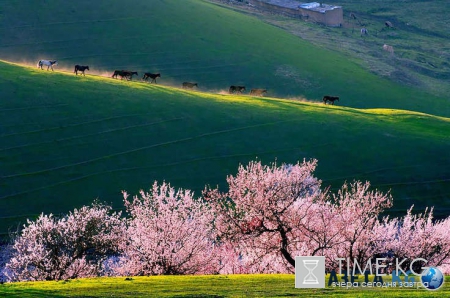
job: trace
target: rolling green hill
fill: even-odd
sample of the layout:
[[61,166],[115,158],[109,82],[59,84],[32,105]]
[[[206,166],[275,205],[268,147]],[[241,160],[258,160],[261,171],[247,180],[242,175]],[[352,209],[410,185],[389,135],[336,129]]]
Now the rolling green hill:
[[238,165],[258,158],[265,162],[275,161],[293,163],[304,158],[316,158],[320,161],[316,174],[323,182],[323,186],[339,187],[343,182],[355,179],[370,180],[374,186],[384,191],[392,190],[394,206],[390,213],[402,213],[414,203],[418,211],[434,204],[438,216],[449,215],[450,119],[416,112],[388,109],[357,109],[311,102],[206,93],[138,82],[128,82],[97,76],[76,77],[73,73],[47,71],[0,62],[0,88],[2,92],[0,107],[0,227],[2,234],[16,224],[41,212],[64,212],[90,202],[95,198],[112,203],[115,208],[122,208],[121,189],[135,194],[139,189],[150,187],[154,180],[166,180],[176,187],[191,188],[199,194],[205,184],[225,186],[225,175],[236,173]]
[[[27,218],[43,212],[60,213],[89,203],[95,198],[112,203],[115,208],[122,208],[121,189],[132,193],[150,186],[154,180],[165,180],[177,187],[192,188],[198,195],[206,184],[225,186],[225,175],[235,173],[239,164],[258,158],[266,162],[275,161],[293,163],[304,158],[318,158],[319,166],[316,173],[325,185],[335,189],[348,179],[370,180],[374,186],[385,191],[391,189],[395,202],[391,213],[399,214],[414,203],[418,210],[435,205],[437,216],[449,216],[450,192],[450,106],[447,99],[396,83],[368,71],[348,53],[316,45],[253,17],[201,0],[137,0],[132,3],[114,0],[64,2],[52,0],[43,1],[5,1],[0,8],[0,59],[17,62],[21,65],[0,61],[0,233],[5,233]],[[162,74],[157,85],[109,79],[114,69],[157,72]],[[223,95],[230,85],[244,85],[248,88],[267,88],[269,96],[291,100]],[[38,70],[35,65],[39,59],[57,59],[59,63],[55,72]],[[341,96],[340,106],[325,106],[319,102],[324,94]],[[184,91],[177,88],[184,81],[199,82],[199,92]],[[72,74],[74,64],[90,65],[86,78]]]
[[318,101],[326,94],[341,96],[341,105],[362,108],[392,108],[418,111],[449,117],[450,109],[447,99],[434,96],[412,88],[401,87],[366,70],[345,54],[315,46],[283,30],[264,23],[256,18],[247,16],[202,0],[172,0],[134,1],[131,5],[123,1],[111,0],[64,2],[49,0],[44,3],[28,0],[18,2],[12,1],[3,4],[0,25],[0,59],[35,65],[39,59],[55,59],[59,61],[59,69],[72,70],[74,64],[91,65],[91,73],[111,75],[115,69],[128,69],[137,71],[142,75],[143,71],[162,72],[161,82],[166,85],[178,86],[184,81],[198,82],[201,90],[227,90],[230,85],[244,85],[250,88],[267,88],[270,96],[303,97]]

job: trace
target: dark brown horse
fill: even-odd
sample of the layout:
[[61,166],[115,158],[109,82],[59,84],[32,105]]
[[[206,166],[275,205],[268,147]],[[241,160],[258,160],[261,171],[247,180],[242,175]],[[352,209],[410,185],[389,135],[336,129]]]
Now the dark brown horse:
[[198,84],[197,83],[183,82],[182,84],[182,88],[185,89],[194,89],[192,88],[196,87],[198,88]]
[[74,74],[75,72],[77,76],[78,75],[78,71],[80,71],[84,76],[85,74],[85,70],[89,70],[89,66],[85,66],[75,65],[74,72]]
[[112,78],[117,78],[117,76],[120,76],[122,80],[125,76],[126,80],[132,80],[132,76],[134,75],[138,75],[138,73],[133,71],[121,70],[115,70],[115,71],[112,76]]
[[334,103],[336,100],[339,101],[339,97],[335,96],[329,96],[327,95],[323,97],[323,101],[325,105],[328,101],[329,102],[334,105]]
[[150,83],[153,83],[153,81],[156,85],[156,78],[161,77],[160,73],[155,74],[151,73],[144,73],[144,75],[142,79],[143,81],[147,81],[149,77],[150,78],[152,79]]
[[230,86],[229,91],[230,94],[237,93],[243,93],[241,92],[245,91],[245,86]]
[[122,70],[115,70],[112,76],[110,77],[118,79],[117,78],[117,76],[120,76],[123,80],[124,75],[125,77],[125,72]]

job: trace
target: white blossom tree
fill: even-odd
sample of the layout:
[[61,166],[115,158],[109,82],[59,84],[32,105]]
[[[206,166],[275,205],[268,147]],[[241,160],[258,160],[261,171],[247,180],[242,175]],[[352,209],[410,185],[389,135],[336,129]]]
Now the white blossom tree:
[[[398,258],[401,260],[406,259],[402,264],[402,268],[406,271],[410,268],[411,261],[418,258],[426,259],[428,262],[425,266],[435,266],[450,265],[450,236],[449,232],[450,226],[450,218],[439,220],[433,220],[433,209],[426,209],[423,213],[413,214],[413,205],[404,217],[390,219],[386,216],[379,228],[379,234],[384,235],[384,240],[380,245],[379,251],[384,251],[389,252],[392,258]],[[415,272],[420,272],[420,268],[426,264],[418,262],[412,265]]]
[[178,274],[217,273],[219,263],[214,252],[215,236],[212,224],[213,218],[212,212],[204,202],[194,199],[192,191],[181,189],[177,191],[164,182],[160,185],[155,182],[150,192],[141,191],[139,196],[134,196],[132,200],[128,201],[128,194],[124,191],[125,205],[130,216],[128,220],[127,237],[123,247],[124,252],[119,270],[122,274],[133,275]]
[[60,218],[50,215],[41,214],[35,221],[28,220],[24,228],[14,240],[9,261],[6,265],[6,273],[11,281],[27,280],[57,280],[102,275],[102,263],[107,257],[119,253],[118,246],[123,236],[123,222],[120,217],[120,213],[111,213],[111,207],[97,203],[77,209]]

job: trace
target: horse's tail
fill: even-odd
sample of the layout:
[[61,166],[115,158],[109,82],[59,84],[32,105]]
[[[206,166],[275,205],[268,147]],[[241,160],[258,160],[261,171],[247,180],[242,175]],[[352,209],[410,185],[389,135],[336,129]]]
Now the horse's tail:
[[42,62],[43,61],[39,60],[37,66],[38,68],[42,66]]

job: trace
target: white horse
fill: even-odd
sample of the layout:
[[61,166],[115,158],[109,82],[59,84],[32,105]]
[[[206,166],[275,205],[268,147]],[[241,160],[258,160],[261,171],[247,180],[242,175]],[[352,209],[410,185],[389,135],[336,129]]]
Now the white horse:
[[363,27],[363,29],[362,27],[360,31],[361,33],[361,37],[364,35],[368,35],[368,30],[367,29]]
[[383,46],[383,50],[387,51],[388,52],[392,55],[394,54],[394,50],[393,46],[392,46],[385,44]]
[[53,72],[53,65],[58,65],[57,61],[55,60],[52,61],[48,60],[39,60],[37,67],[43,69],[43,65],[46,65],[47,66],[47,70],[49,70],[49,68],[51,68]]

